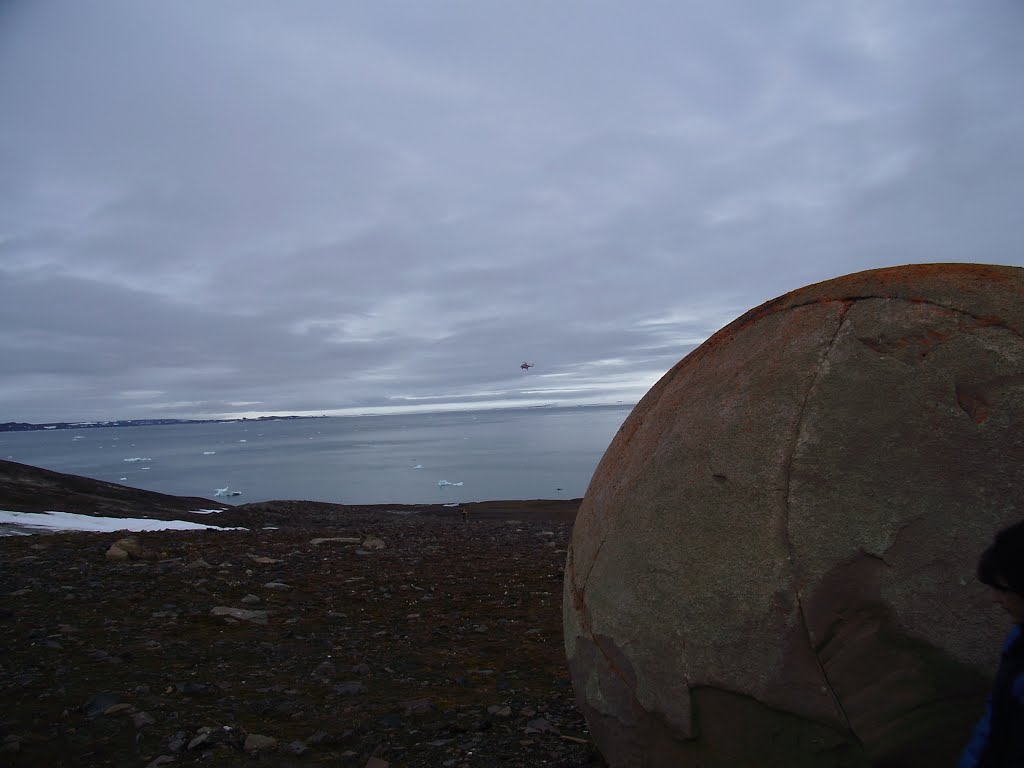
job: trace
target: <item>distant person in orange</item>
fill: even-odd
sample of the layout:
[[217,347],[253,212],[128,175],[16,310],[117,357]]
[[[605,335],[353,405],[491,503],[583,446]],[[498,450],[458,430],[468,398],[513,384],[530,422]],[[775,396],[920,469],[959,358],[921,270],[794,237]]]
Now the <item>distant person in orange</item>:
[[961,757],[958,768],[1024,768],[1024,521],[997,533],[992,545],[981,555],[978,567],[978,579],[991,588],[993,601],[1003,607],[1015,623],[1004,645],[992,692],[986,705],[986,709]]

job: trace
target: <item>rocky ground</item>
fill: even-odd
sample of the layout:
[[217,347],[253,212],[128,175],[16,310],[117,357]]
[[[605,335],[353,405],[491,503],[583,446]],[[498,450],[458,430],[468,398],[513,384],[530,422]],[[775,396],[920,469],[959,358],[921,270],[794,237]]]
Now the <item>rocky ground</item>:
[[[573,697],[565,661],[561,629],[562,568],[577,502],[511,502],[469,505],[466,520],[459,509],[432,507],[346,507],[298,502],[272,502],[235,508],[203,522],[246,526],[248,530],[138,533],[122,554],[108,550],[127,534],[63,533],[0,537],[0,764],[14,766],[305,765],[402,766],[601,766]],[[120,511],[138,515],[137,504]]]

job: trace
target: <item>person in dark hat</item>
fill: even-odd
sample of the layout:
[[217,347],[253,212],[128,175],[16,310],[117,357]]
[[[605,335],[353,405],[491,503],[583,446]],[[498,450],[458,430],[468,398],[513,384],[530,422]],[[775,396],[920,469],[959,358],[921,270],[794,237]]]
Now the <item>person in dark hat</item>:
[[993,601],[1003,607],[1015,624],[1004,645],[992,692],[986,705],[986,709],[961,757],[958,768],[1024,768],[1024,521],[998,532],[991,546],[981,555],[978,567],[978,580],[990,587]]

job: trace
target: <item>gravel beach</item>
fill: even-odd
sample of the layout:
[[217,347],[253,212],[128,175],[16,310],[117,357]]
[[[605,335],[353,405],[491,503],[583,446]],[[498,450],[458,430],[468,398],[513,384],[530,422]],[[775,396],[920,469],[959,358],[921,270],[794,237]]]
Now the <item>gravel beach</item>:
[[[578,501],[483,502],[460,508],[429,506],[356,507],[304,502],[274,502],[236,507],[215,515],[184,515],[196,500],[163,503],[157,514],[247,530],[48,533],[0,537],[0,764],[16,766],[303,765],[400,766],[602,766],[573,698],[562,641],[561,596],[565,552]],[[145,515],[147,493],[111,506],[97,483],[91,514]],[[39,508],[66,508],[76,497],[50,478],[46,498],[28,495]],[[10,489],[12,467],[0,467]],[[0,507],[12,509],[10,492]]]

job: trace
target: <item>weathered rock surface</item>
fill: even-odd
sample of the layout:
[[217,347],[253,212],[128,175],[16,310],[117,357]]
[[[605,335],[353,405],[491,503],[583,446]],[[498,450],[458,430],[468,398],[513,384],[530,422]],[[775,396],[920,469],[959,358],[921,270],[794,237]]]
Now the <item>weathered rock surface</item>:
[[974,578],[975,560],[997,529],[1021,519],[1024,465],[1024,269],[975,265],[919,265],[865,272],[797,290],[741,316],[680,362],[649,392],[622,426],[595,473],[577,520],[567,560],[564,607],[565,641],[578,700],[605,756],[613,766],[768,766],[951,765],[979,714],[1008,621],[993,610]]

